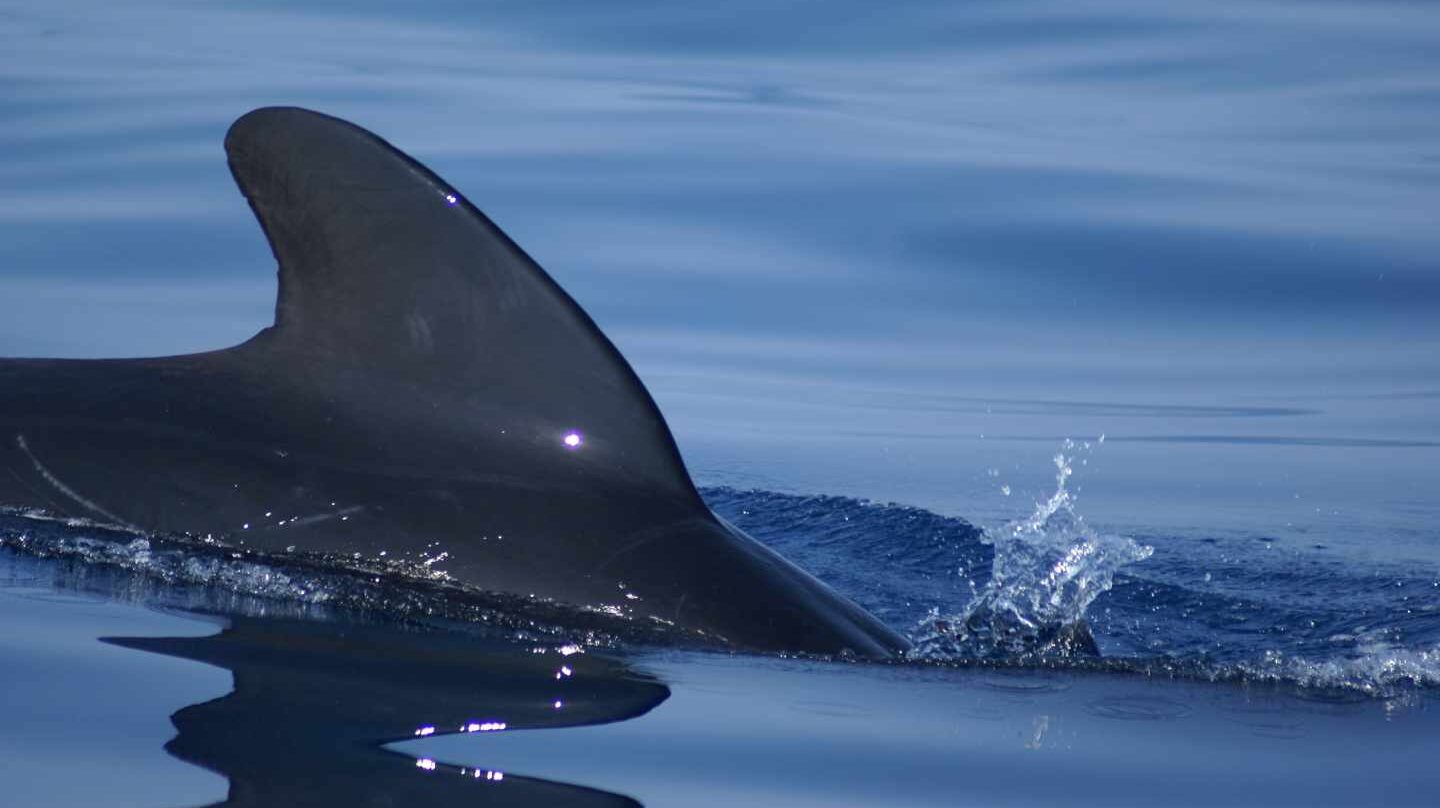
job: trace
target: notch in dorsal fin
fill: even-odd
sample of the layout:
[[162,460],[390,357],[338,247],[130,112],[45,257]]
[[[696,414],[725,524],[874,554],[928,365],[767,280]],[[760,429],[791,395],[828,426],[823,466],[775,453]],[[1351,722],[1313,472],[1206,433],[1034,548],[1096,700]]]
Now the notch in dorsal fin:
[[[439,177],[374,134],[342,120],[300,108],[264,108],[247,113],[230,128],[225,144],[232,173],[263,227],[279,265],[279,295],[270,342],[283,350],[362,374],[446,393],[435,400],[464,401],[483,396],[488,411],[518,413],[537,424],[581,424],[609,447],[615,469],[698,500],[665,422],[633,370],[583,310],[528,256],[492,222]],[[437,418],[477,419],[473,411],[436,412]]]

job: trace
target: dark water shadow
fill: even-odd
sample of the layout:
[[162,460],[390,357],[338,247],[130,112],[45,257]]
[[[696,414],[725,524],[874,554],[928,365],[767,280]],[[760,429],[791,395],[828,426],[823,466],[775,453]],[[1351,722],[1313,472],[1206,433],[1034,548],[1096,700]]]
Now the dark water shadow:
[[431,734],[479,731],[503,724],[504,730],[580,726],[626,720],[646,713],[670,696],[666,685],[632,671],[616,660],[589,654],[562,655],[556,648],[529,647],[467,633],[351,623],[327,623],[235,617],[221,634],[192,638],[105,638],[111,644],[207,663],[234,672],[234,689],[229,695],[180,710],[171,717],[179,733],[165,748],[175,757],[224,775],[230,782],[228,799],[214,805],[235,808],[362,806],[636,806],[640,803],[621,795],[488,770],[453,767],[382,749],[381,744]]

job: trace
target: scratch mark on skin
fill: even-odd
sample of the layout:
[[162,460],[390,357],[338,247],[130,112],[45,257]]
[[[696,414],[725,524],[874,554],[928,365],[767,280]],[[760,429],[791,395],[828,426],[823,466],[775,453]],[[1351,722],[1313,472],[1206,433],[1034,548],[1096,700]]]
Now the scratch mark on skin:
[[317,514],[305,517],[296,517],[282,522],[280,526],[301,527],[350,516],[364,511],[366,506],[351,506],[332,513]]
[[13,468],[9,468],[10,475],[25,489],[38,498],[47,502],[58,514],[62,509],[60,504],[44,492],[34,487],[28,482]]
[[140,529],[109,512],[94,502],[84,497],[57,478],[47,467],[43,465],[31,450],[23,434],[16,434],[16,445],[28,456],[38,474],[59,492],[83,507],[106,518],[114,524],[131,531],[140,532]]

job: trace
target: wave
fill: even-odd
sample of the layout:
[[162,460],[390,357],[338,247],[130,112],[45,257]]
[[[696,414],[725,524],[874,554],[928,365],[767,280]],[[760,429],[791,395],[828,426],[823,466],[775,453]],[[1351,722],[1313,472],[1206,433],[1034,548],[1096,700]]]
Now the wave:
[[[1089,526],[1079,514],[1070,479],[1082,445],[1068,444],[1057,458],[1057,489],[1024,518],[983,530],[961,519],[907,506],[841,497],[708,487],[701,492],[719,514],[822,578],[893,626],[909,627],[917,649],[899,664],[934,666],[1033,667],[1295,685],[1309,692],[1381,697],[1440,686],[1440,584],[1399,566],[1349,566],[1322,555],[1279,554],[1254,536],[1180,537],[1157,532],[1121,537]],[[0,547],[12,574],[18,559],[57,586],[92,590],[114,597],[208,613],[325,618],[341,611],[362,612],[397,621],[455,620],[509,637],[607,647],[638,645],[695,646],[697,640],[683,632],[547,601],[499,595],[457,585],[423,562],[377,562],[331,555],[290,553],[268,555],[211,541],[121,533],[81,522],[52,522],[14,511],[0,514]]]

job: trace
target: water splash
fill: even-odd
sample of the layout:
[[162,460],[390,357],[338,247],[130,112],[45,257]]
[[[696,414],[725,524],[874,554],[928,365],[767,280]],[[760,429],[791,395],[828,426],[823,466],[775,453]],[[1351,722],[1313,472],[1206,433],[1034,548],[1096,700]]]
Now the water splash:
[[1154,549],[1122,536],[1102,534],[1090,529],[1076,510],[1076,496],[1068,487],[1077,455],[1091,447],[1068,440],[1053,459],[1057,470],[1055,492],[1026,518],[984,532],[980,540],[994,549],[991,577],[959,614],[948,615],[935,608],[919,623],[911,656],[920,659],[1006,659],[1099,654],[1083,615],[1097,596],[1111,588],[1117,569],[1149,557]]
[[[1279,554],[1253,535],[1143,533],[1137,540],[1164,546],[1148,563],[1114,570],[1150,552],[1127,539],[1092,535],[1077,515],[1071,473],[1083,460],[1084,445],[1066,447],[1055,491],[1024,520],[984,533],[963,520],[915,508],[839,497],[709,488],[702,492],[717,510],[894,626],[921,625],[915,663],[928,666],[985,664],[1134,673],[1150,676],[1294,686],[1312,699],[1405,698],[1440,689],[1440,580],[1430,568],[1349,561],[1299,552]],[[435,618],[471,624],[475,630],[577,651],[591,646],[686,644],[694,639],[608,615],[463,589],[436,578],[421,562],[373,564],[350,557],[270,555],[185,537],[139,537],[79,522],[59,523],[0,508],[0,584],[19,581],[188,611],[324,620],[359,614],[405,623]],[[1088,621],[1106,652],[1105,658],[1090,657]],[[934,604],[970,603],[960,614],[925,611]]]
[[1440,646],[1428,649],[1413,649],[1398,647],[1382,640],[1362,643],[1354,652],[1340,657],[1325,659],[1310,659],[1276,650],[1266,651],[1259,661],[1240,663],[1234,666],[1234,672],[1247,681],[1290,683],[1332,694],[1355,694],[1377,698],[1392,698],[1412,692],[1417,688],[1440,688]]

